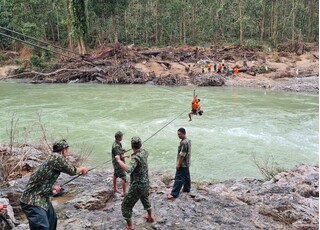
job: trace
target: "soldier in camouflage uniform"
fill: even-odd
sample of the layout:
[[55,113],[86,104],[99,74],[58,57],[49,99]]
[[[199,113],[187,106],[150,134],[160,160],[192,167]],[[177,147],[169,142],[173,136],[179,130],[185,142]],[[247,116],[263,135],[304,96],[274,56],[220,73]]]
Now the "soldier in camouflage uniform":
[[84,167],[80,167],[76,168],[69,163],[66,158],[68,154],[68,143],[64,140],[62,140],[53,144],[53,153],[49,155],[46,159],[36,170],[31,176],[27,185],[20,199],[20,204],[29,221],[29,226],[31,230],[55,230],[57,225],[57,218],[50,200],[50,196],[59,192],[61,187],[58,185],[53,186],[62,171],[70,175],[85,174],[89,171]]
[[179,139],[181,139],[178,149],[176,167],[175,181],[170,195],[169,193],[167,196],[168,199],[173,199],[178,197],[180,193],[180,191],[183,185],[183,190],[181,191],[189,193],[191,188],[191,183],[189,167],[190,167],[191,147],[191,142],[186,136],[186,130],[183,128],[179,128],[177,132]]
[[114,192],[119,192],[119,190],[117,188],[117,178],[121,178],[122,180],[122,187],[123,191],[122,196],[124,196],[126,192],[126,175],[125,171],[121,168],[117,161],[116,162],[115,156],[119,155],[121,160],[121,161],[125,163],[125,157],[130,157],[130,155],[126,156],[123,155],[125,151],[126,150],[122,148],[122,146],[121,142],[123,137],[123,133],[120,131],[119,131],[115,133],[115,141],[112,146],[112,162],[114,170],[113,185]]
[[130,188],[124,199],[122,203],[122,214],[127,222],[127,226],[125,229],[129,230],[133,229],[132,220],[131,221],[132,214],[132,210],[137,201],[140,199],[144,207],[147,211],[147,216],[144,217],[147,222],[153,222],[154,220],[152,216],[151,205],[149,199],[149,186],[148,165],[147,160],[148,156],[148,152],[140,147],[142,146],[141,139],[138,137],[133,137],[131,140],[131,145],[133,152],[131,156],[131,162],[127,165],[121,161],[119,154],[115,157],[121,168],[130,174]]

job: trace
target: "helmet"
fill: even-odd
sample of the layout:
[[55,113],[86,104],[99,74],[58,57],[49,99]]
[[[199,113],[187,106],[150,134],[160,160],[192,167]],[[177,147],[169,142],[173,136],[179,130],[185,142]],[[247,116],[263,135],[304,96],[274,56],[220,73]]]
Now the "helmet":
[[58,152],[58,153],[62,151],[64,149],[68,148],[69,146],[67,142],[65,142],[67,141],[63,139],[59,141],[58,141],[53,144],[53,152]]
[[134,136],[133,138],[132,136],[131,143],[132,144],[141,144],[141,140],[140,137],[136,136]]
[[120,131],[118,131],[115,133],[115,137],[119,137],[124,135],[125,134]]

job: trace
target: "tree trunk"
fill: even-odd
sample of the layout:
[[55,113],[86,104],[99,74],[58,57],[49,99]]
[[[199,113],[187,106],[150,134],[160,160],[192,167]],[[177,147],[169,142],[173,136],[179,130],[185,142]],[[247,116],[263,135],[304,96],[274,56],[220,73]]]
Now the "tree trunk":
[[262,18],[261,31],[260,38],[263,42],[264,38],[265,22],[266,14],[265,16],[266,12],[266,4],[265,0],[262,0]]
[[73,33],[72,33],[75,37],[77,39],[79,51],[82,55],[87,53],[86,43],[86,39],[88,32],[86,16],[86,11],[85,0],[70,0],[70,17]]
[[193,4],[192,11],[192,43],[195,44],[195,13],[196,9],[195,11],[196,3],[194,6]]
[[292,45],[294,45],[295,33],[295,0],[292,0],[292,29],[291,33],[292,31],[291,41]]
[[273,35],[274,18],[274,0],[271,0],[271,4],[270,17],[270,26],[269,37],[272,37]]
[[274,40],[276,39],[278,32],[277,28],[278,26],[278,20],[279,14],[276,12],[279,11],[279,1],[278,4],[276,0],[274,3],[274,12],[275,10],[274,15],[273,30],[272,39]]
[[69,49],[73,50],[74,45],[73,43],[73,39],[71,35],[71,30],[70,15],[70,0],[67,0],[67,16],[66,20],[67,24],[68,38],[68,45]]
[[157,46],[158,42],[158,1],[156,0],[155,3],[155,37],[154,41]]
[[241,0],[238,0],[239,10],[239,17],[240,21],[239,19],[240,26],[239,24],[240,30],[240,34],[239,39],[240,45],[243,45],[243,20],[242,5]]
[[311,40],[311,34],[312,26],[312,22],[314,11],[314,0],[309,0],[308,3],[309,3],[308,18],[307,32],[307,36],[308,40]]
[[112,17],[112,23],[114,38],[114,43],[117,44],[118,42],[118,38],[117,25],[117,20],[118,22],[117,17],[118,16],[114,15]]
[[182,21],[183,19],[181,15],[180,19],[179,28],[179,32],[180,42],[182,45],[183,41],[183,30],[182,32],[183,28],[183,22]]

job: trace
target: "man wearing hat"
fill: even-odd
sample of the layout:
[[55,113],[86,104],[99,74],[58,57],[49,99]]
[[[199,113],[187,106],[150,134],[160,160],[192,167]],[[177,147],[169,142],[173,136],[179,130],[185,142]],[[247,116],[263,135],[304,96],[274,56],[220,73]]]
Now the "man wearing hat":
[[125,171],[121,168],[117,161],[116,162],[115,156],[119,155],[122,162],[123,161],[125,164],[125,157],[130,157],[128,156],[124,156],[125,149],[122,148],[122,146],[121,142],[124,134],[120,131],[119,131],[115,133],[115,140],[112,146],[112,152],[111,150],[112,156],[112,162],[114,170],[113,184],[113,188],[115,193],[119,191],[117,187],[117,178],[121,178],[122,180],[122,187],[123,191],[122,196],[124,196],[126,192],[126,175]]
[[144,217],[148,223],[154,221],[151,210],[151,205],[149,199],[149,188],[148,165],[147,160],[148,156],[148,152],[140,147],[142,146],[141,139],[138,137],[132,137],[131,141],[131,145],[133,152],[131,156],[131,162],[127,165],[122,161],[120,156],[118,155],[115,157],[121,168],[130,174],[130,186],[129,190],[124,199],[121,206],[122,210],[122,214],[126,221],[127,225],[126,230],[132,230],[133,226],[131,218],[132,218],[132,210],[137,201],[141,200],[145,210],[147,210],[147,215]]
[[68,154],[68,144],[65,140],[61,140],[53,144],[53,151],[39,167],[33,172],[23,193],[20,199],[20,204],[24,213],[25,213],[29,222],[29,226],[31,230],[37,230],[42,229],[51,230],[55,230],[57,226],[57,217],[53,207],[50,201],[50,196],[59,192],[61,188],[59,185],[53,186],[61,172],[71,175],[82,174],[87,174],[88,170],[84,167],[74,167],[66,158]]

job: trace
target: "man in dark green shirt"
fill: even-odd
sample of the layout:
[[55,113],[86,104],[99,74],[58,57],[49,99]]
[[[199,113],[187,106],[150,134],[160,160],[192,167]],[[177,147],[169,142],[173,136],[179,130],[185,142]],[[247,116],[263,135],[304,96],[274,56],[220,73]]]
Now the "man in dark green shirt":
[[81,174],[85,174],[89,171],[84,167],[80,167],[76,168],[69,163],[66,158],[68,154],[68,145],[65,140],[61,140],[53,144],[53,153],[49,155],[46,159],[36,170],[31,176],[27,185],[20,199],[21,206],[29,221],[29,226],[31,230],[55,230],[57,225],[57,218],[50,200],[50,196],[59,192],[61,188],[59,185],[54,185],[61,172],[71,175]]
[[183,128],[179,128],[177,134],[178,136],[181,140],[178,149],[176,168],[176,171],[175,180],[171,194],[168,194],[167,197],[169,199],[173,199],[178,197],[180,193],[180,191],[183,185],[183,192],[190,192],[191,186],[190,172],[189,169],[190,165],[191,149],[191,142],[186,136],[186,130]]
[[121,160],[121,161],[125,163],[125,157],[130,157],[130,155],[126,156],[124,156],[125,149],[122,148],[122,146],[121,142],[123,138],[123,133],[120,131],[119,131],[115,133],[115,140],[112,146],[112,162],[114,170],[113,185],[114,192],[119,192],[119,190],[117,188],[117,178],[121,178],[122,180],[122,187],[123,191],[122,196],[125,196],[126,190],[126,172],[122,169],[118,163],[115,158],[115,156],[119,155]]
[[148,152],[140,147],[142,146],[141,139],[138,137],[132,137],[131,141],[131,145],[133,152],[131,156],[131,161],[128,166],[122,161],[119,155],[115,157],[121,168],[130,174],[130,188],[123,201],[121,206],[122,210],[122,214],[127,222],[126,230],[132,230],[133,228],[131,217],[132,217],[132,210],[137,201],[140,199],[144,207],[148,214],[145,218],[147,222],[153,222],[154,220],[152,216],[151,209],[151,205],[149,199],[149,186],[148,165],[147,160],[148,156]]

